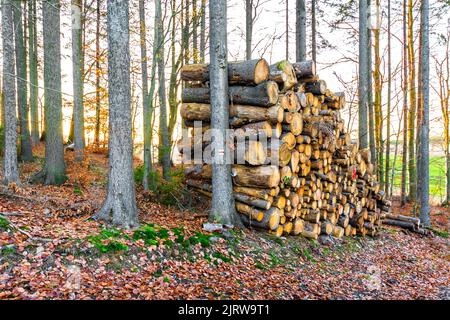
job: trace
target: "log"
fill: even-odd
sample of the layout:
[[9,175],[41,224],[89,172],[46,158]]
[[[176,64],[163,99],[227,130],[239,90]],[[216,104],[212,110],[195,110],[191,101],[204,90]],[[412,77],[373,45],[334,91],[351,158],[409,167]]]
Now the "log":
[[309,82],[305,83],[305,92],[309,92],[316,95],[322,95],[326,93],[326,82],[323,80],[317,80],[319,81]]
[[244,224],[252,228],[255,228],[269,230],[275,230],[278,228],[280,221],[281,216],[280,214],[280,210],[276,208],[272,207],[268,210],[263,212],[263,219],[260,221],[250,220],[247,216],[243,215],[241,215],[241,219]]
[[[238,84],[245,85],[257,85],[268,80],[269,72],[269,67],[267,61],[264,59],[254,59],[252,60],[248,60],[232,62],[228,62],[228,80],[229,84],[234,85]],[[181,79],[185,81],[194,81],[209,82],[209,64],[191,64],[189,65],[184,65],[180,70]]]
[[270,80],[274,81],[280,85],[280,91],[285,92],[293,88],[297,83],[297,78],[294,69],[289,61],[284,60],[270,66],[269,69],[270,70],[269,77]]
[[263,212],[246,204],[236,201],[235,202],[236,210],[240,213],[245,215],[252,220],[255,220],[259,222],[263,220],[264,215]]
[[275,187],[279,184],[280,180],[280,173],[278,167],[274,166],[267,166],[249,167],[242,165],[234,165],[231,170],[234,183],[239,186],[254,187],[271,188]]
[[[283,109],[279,106],[276,105],[269,108],[255,107],[256,106],[239,105],[230,105],[229,116],[230,114],[230,125],[235,127],[254,122],[258,122],[267,120],[272,123],[277,123],[282,121],[284,116]],[[183,119],[190,121],[204,121],[209,122],[211,115],[211,108],[209,104],[195,103],[182,103],[180,110],[180,114]]]
[[295,74],[298,79],[302,78],[306,78],[313,77],[316,75],[316,65],[314,61],[312,60],[307,60],[309,61],[305,61],[292,63],[292,66],[294,69]]
[[[278,100],[278,85],[272,81],[266,81],[254,87],[242,86],[229,86],[229,96],[231,104],[237,104],[267,107],[275,105]],[[210,104],[210,88],[193,88],[185,87],[182,91],[182,103],[199,103]]]

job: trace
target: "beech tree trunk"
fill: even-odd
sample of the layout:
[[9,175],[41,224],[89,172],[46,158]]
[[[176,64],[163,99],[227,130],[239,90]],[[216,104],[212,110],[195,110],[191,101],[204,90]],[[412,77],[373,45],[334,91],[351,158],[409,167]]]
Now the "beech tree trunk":
[[200,32],[200,62],[203,63],[205,62],[206,40],[206,0],[201,0],[201,11]]
[[158,38],[158,52],[156,57],[158,66],[158,76],[159,84],[158,91],[160,107],[159,131],[160,139],[159,155],[162,163],[163,171],[163,178],[166,180],[170,180],[170,147],[169,134],[167,120],[167,110],[165,84],[164,43],[164,29],[162,17],[161,0],[155,0],[155,19]]
[[312,59],[315,63],[316,61],[317,50],[316,39],[316,0],[311,0],[311,43],[312,49],[311,53]]
[[5,133],[4,148],[4,165],[3,169],[4,173],[4,178],[3,182],[6,184],[13,183],[20,183],[17,156],[17,140],[18,136],[17,131],[16,104],[15,76],[14,53],[14,33],[13,10],[13,1],[9,0],[2,0],[1,4],[2,20],[2,41],[3,63],[3,89],[4,99],[4,129]]
[[367,74],[367,48],[368,44],[367,37],[367,0],[359,0],[359,70],[358,93],[358,113],[359,123],[358,130],[359,144],[361,149],[364,149],[368,147],[368,128],[367,121],[368,117],[367,112],[367,93],[369,89],[367,82],[368,75]]
[[403,134],[402,157],[402,165],[401,188],[401,205],[402,207],[406,204],[406,200],[407,191],[406,193],[407,177],[407,160],[408,154],[407,150],[408,130],[408,65],[409,67],[408,58],[407,35],[407,9],[406,0],[403,3],[403,82],[402,86],[403,96]]
[[227,122],[229,117],[228,104],[228,92],[227,39],[227,5],[225,0],[210,0],[210,60],[211,96],[211,125],[213,130],[217,130],[218,135],[213,142],[214,148],[212,168],[212,185],[213,189],[211,209],[209,220],[212,222],[230,226],[240,226],[241,222],[236,212],[232,191],[231,168],[231,164],[227,163],[231,151],[226,140],[226,129],[229,127]]
[[61,81],[61,60],[60,37],[60,0],[50,0],[43,2],[43,31],[44,53],[44,62],[45,126],[45,163],[44,170],[39,173],[36,177],[37,180],[43,179],[45,184],[60,185],[66,181],[65,168],[63,139],[62,132],[62,104]]
[[306,13],[305,0],[296,0],[296,62],[306,61]]
[[101,209],[94,217],[126,228],[136,227],[138,223],[138,213],[136,203],[133,169],[133,164],[131,108],[130,67],[129,36],[129,5],[127,1],[108,0],[107,5],[108,62],[109,94],[109,164],[107,197]]
[[83,96],[83,77],[82,70],[83,72],[82,41],[82,11],[83,13],[82,4],[82,0],[72,0],[72,52],[73,74],[74,110],[73,114],[74,126],[74,139],[75,159],[78,161],[82,161],[84,157],[83,153],[84,147],[84,119]]
[[101,13],[100,15],[101,0],[97,0],[96,15],[96,27],[95,50],[95,69],[96,77],[95,86],[96,90],[95,99],[96,104],[95,105],[95,123],[94,142],[95,146],[99,148],[100,136],[100,112],[101,104],[100,89],[101,91],[100,84],[100,71],[101,73],[100,66],[100,29]]
[[253,19],[253,0],[247,0],[245,1],[246,5],[246,39],[245,37],[246,45],[246,60],[250,60],[251,59],[252,51],[252,39]]
[[38,103],[38,71],[37,48],[37,36],[36,1],[28,1],[28,17],[29,39],[29,46],[28,51],[29,55],[30,91],[30,106],[31,128],[31,140],[33,145],[35,146],[39,144],[39,126]]
[[28,126],[29,119],[28,115],[27,94],[27,69],[24,30],[22,20],[22,1],[15,1],[14,5],[15,43],[16,69],[17,75],[16,79],[17,89],[17,98],[20,138],[20,159],[23,161],[32,161],[33,159],[30,133]]
[[421,71],[423,107],[423,113],[421,127],[421,138],[419,154],[421,154],[420,169],[419,167],[421,180],[420,183],[421,185],[419,199],[420,197],[420,220],[422,225],[426,227],[430,226],[429,186],[429,77],[429,7],[429,0],[423,0],[421,4],[421,27],[422,31],[421,36],[422,48],[421,55],[422,64],[420,65]]

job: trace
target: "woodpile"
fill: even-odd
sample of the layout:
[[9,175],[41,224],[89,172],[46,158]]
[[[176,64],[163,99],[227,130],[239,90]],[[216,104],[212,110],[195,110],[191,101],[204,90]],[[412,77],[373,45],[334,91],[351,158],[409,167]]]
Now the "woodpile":
[[[290,63],[286,60],[270,66],[263,59],[229,63],[230,128],[234,129],[232,140],[237,150],[237,140],[258,137],[257,142],[252,139],[245,143],[244,163],[232,165],[233,190],[236,208],[244,224],[252,228],[264,229],[276,235],[301,235],[308,238],[326,240],[332,237],[376,235],[381,224],[381,214],[389,214],[390,204],[377,182],[369,150],[360,150],[357,141],[352,140],[339,113],[346,104],[344,93],[329,91],[325,81],[319,78],[313,61]],[[211,113],[209,94],[209,78],[208,65],[186,65],[181,70],[181,78],[186,82],[182,94],[181,114],[186,127],[192,127],[195,121],[203,121],[200,136],[193,137],[191,142],[204,150],[206,146],[202,134],[206,135]],[[209,197],[212,191],[210,180],[212,172],[210,164],[197,164],[186,169],[186,184]],[[184,144],[179,143],[179,151],[185,153]],[[267,145],[259,142],[266,139]]]

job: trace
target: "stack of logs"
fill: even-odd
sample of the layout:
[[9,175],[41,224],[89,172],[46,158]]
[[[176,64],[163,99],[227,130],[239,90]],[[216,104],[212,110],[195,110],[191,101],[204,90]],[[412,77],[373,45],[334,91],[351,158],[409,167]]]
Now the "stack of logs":
[[[234,141],[247,137],[267,138],[267,145],[249,138],[244,156],[245,164],[232,164],[233,188],[236,208],[244,224],[252,228],[265,229],[276,235],[301,235],[311,239],[360,235],[376,235],[381,224],[381,215],[390,212],[390,205],[376,180],[368,149],[359,150],[358,142],[352,140],[341,118],[340,111],[346,105],[344,92],[334,93],[328,89],[324,80],[318,78],[314,61],[291,63],[285,61],[269,66],[264,59],[229,63],[228,75],[229,87],[229,126],[234,129]],[[202,131],[191,140],[194,145],[201,143],[205,147],[201,134],[207,132],[211,115],[208,64],[184,65],[181,71],[181,78],[186,82],[182,94],[181,114],[186,127],[193,127],[195,121],[202,121]],[[211,195],[211,166],[207,164],[189,166],[185,173],[187,185],[206,195]],[[179,142],[178,149],[186,154],[185,143]],[[275,154],[279,160],[275,165],[269,161]]]

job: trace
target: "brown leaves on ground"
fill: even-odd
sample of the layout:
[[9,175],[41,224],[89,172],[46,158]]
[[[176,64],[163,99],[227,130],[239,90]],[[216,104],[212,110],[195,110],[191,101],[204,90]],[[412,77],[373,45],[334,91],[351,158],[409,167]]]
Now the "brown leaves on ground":
[[[86,239],[101,232],[102,226],[98,223],[87,219],[99,208],[105,196],[105,178],[107,171],[107,160],[104,155],[89,153],[84,163],[75,165],[71,152],[66,153],[69,181],[61,187],[23,184],[12,189],[0,188],[0,213],[6,214],[0,222],[0,299],[436,299],[450,298],[448,238],[439,237],[424,237],[397,229],[385,228],[381,236],[375,239],[359,238],[336,240],[334,246],[328,247],[300,238],[276,239],[266,234],[247,230],[232,233],[228,239],[216,238],[208,249],[196,243],[185,253],[177,247],[171,249],[164,245],[148,245],[142,240],[131,240],[133,231],[125,231],[121,240],[128,250],[102,253]],[[201,231],[202,223],[206,220],[204,207],[197,208],[195,213],[167,207],[153,202],[138,188],[138,201],[141,224],[151,223],[168,229],[185,227],[187,237]],[[449,209],[433,207],[432,222],[442,230],[448,225]],[[40,160],[21,166],[22,181],[41,168],[42,154]],[[1,224],[6,219],[32,237]],[[396,212],[407,214],[410,209],[394,206]]]

